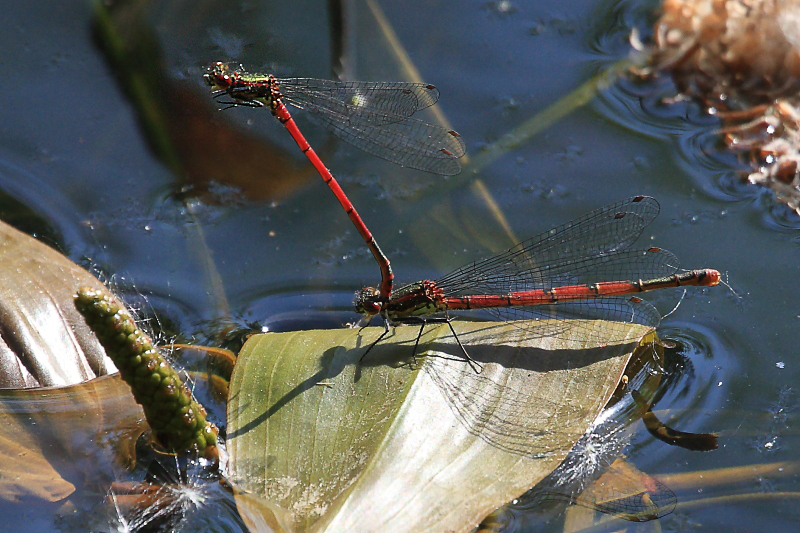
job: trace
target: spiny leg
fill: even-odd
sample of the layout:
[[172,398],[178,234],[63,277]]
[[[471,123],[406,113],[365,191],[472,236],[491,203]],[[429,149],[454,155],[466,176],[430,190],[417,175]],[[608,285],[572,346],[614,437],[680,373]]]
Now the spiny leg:
[[420,329],[417,337],[415,343],[413,350],[412,355],[413,364],[416,366],[417,364],[416,353],[417,353],[418,345],[426,323],[423,319],[420,325]]
[[[387,317],[382,315],[384,323],[385,331],[380,335],[376,341],[374,341],[359,359],[359,364],[361,364],[363,360],[376,344],[386,336],[389,332],[389,322]],[[368,326],[372,319],[375,315],[371,315],[367,321],[365,325],[360,328],[359,333]]]
[[482,372],[482,366],[469,355],[459,338],[452,325],[452,317],[446,316],[444,317],[426,317],[428,318],[414,317],[411,319],[406,319],[404,323],[409,324],[419,322],[421,326],[415,343],[413,355],[415,365],[416,363],[416,355],[419,343],[424,327],[430,322],[446,322],[448,325],[454,338],[461,349],[466,361],[477,375]]
[[[256,108],[265,106],[262,102],[244,97],[238,97],[235,95],[233,90],[220,90],[212,93],[212,97],[219,103],[227,106],[221,109],[226,110],[234,107],[238,107],[242,106],[247,107],[254,107]],[[226,96],[232,98],[229,100],[222,100]]]
[[[367,319],[365,324],[359,328],[359,334],[367,327],[368,327],[371,322],[372,318],[376,315],[369,315]],[[363,319],[365,317],[362,317],[362,321]]]
[[482,366],[470,356],[461,342],[457,334],[452,325],[452,317],[446,316],[444,320],[446,321],[458,345],[461,349],[464,355],[467,362],[476,374],[480,374],[482,371]]

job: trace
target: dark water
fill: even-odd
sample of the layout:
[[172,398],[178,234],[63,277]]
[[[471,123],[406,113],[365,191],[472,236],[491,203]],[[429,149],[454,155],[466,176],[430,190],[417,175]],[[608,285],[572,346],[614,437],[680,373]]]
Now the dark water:
[[[657,407],[672,425],[686,431],[720,433],[720,449],[706,454],[668,447],[638,427],[626,452],[630,461],[648,474],[666,475],[796,461],[798,356],[800,220],[774,200],[772,193],[741,183],[737,159],[716,150],[712,121],[691,104],[665,107],[660,98],[671,93],[668,80],[643,85],[623,80],[475,173],[468,166],[460,178],[449,180],[395,167],[333,141],[301,117],[299,122],[337,176],[393,263],[399,282],[433,277],[511,243],[484,201],[468,183],[479,177],[518,237],[526,237],[624,197],[643,193],[658,198],[663,212],[640,239],[674,251],[687,268],[715,267],[730,286],[691,292],[664,322],[659,335],[682,343],[680,366]],[[62,249],[71,259],[107,274],[122,293],[147,295],[150,306],[184,337],[208,342],[225,310],[217,287],[222,287],[235,322],[276,330],[335,327],[358,318],[348,312],[353,291],[377,281],[378,269],[327,188],[313,178],[276,200],[250,199],[225,183],[226,175],[243,171],[226,158],[221,166],[204,165],[213,190],[191,209],[182,200],[187,184],[156,157],[136,109],[92,34],[93,9],[88,2],[53,3],[42,9],[6,1],[1,84],[6,101],[0,112],[0,187],[4,217]],[[463,136],[472,157],[628,54],[627,36],[633,26],[648,30],[653,2],[504,2],[408,1],[383,4],[386,17],[422,78],[441,89],[440,109]],[[165,76],[205,103],[201,69],[213,60],[235,60],[283,75],[331,77],[331,22],[323,2],[200,2],[154,3],[143,14],[162,56]],[[713,472],[675,489],[677,511],[659,521],[661,529],[751,531],[769,522],[771,531],[796,531],[800,515],[795,504],[798,480],[777,470],[770,474],[747,474],[728,484],[706,484]],[[408,79],[363,1],[349,6],[345,35],[348,75],[358,80]],[[236,109],[225,117],[276,145],[302,169],[301,157],[282,128],[265,112]],[[559,520],[544,525],[522,506],[505,514],[509,531],[562,530]],[[669,311],[681,294],[668,292],[650,299],[663,311]],[[603,526],[608,530],[652,528],[615,520]],[[207,270],[209,253],[216,271]]]

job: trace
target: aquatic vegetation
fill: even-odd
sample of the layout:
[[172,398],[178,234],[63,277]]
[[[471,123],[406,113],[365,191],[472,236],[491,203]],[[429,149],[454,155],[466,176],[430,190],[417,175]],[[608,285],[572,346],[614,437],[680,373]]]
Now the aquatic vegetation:
[[136,327],[136,323],[125,307],[117,298],[93,288],[84,287],[79,289],[75,297],[75,305],[99,339],[107,353],[119,370],[124,381],[130,385],[135,399],[143,408],[145,415],[158,443],[167,449],[182,452],[194,450],[212,457],[216,455],[217,428],[206,419],[207,412],[195,399],[176,371],[171,367],[146,334]]
[[800,175],[797,170],[800,159],[800,31],[797,22],[800,17],[800,3],[795,1],[665,0],[662,5],[661,16],[655,24],[651,44],[643,45],[635,31],[630,42],[637,49],[648,54],[647,65],[633,71],[644,79],[656,77],[663,72],[669,73],[682,97],[688,97],[701,103],[709,113],[718,116],[722,123],[722,140],[729,150],[743,154],[754,170],[747,175],[748,182],[773,188],[779,199],[800,213]]

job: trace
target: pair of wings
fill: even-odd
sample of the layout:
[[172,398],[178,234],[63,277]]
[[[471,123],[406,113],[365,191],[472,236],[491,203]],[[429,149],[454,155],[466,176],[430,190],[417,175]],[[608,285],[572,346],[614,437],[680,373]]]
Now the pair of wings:
[[[659,204],[654,198],[637,196],[607,206],[536,236],[494,256],[473,262],[435,281],[446,297],[460,297],[478,295],[504,295],[512,292],[546,290],[561,286],[584,285],[612,281],[635,281],[659,278],[673,274],[678,270],[679,261],[671,252],[662,249],[632,250],[628,249],[660,212]],[[598,298],[554,304],[491,308],[479,311],[503,320],[572,319],[600,319],[625,324],[630,323],[656,327],[660,321],[660,314],[652,305],[642,299],[621,296]],[[601,332],[607,342],[627,341],[628,329],[620,327],[617,335],[612,331]],[[558,320],[539,330],[542,335],[561,337]],[[404,289],[400,288],[395,293],[402,293]]]
[[[324,126],[333,134],[352,145],[369,153],[400,165],[442,175],[454,175],[460,172],[459,158],[465,154],[465,143],[455,131],[409,117],[418,111],[429,107],[438,101],[439,93],[435,86],[422,83],[400,82],[385,82],[337,81],[308,78],[285,78],[275,80],[283,102],[307,111],[312,119]],[[237,92],[248,93],[246,86],[218,91],[217,96],[230,96],[235,104],[253,105],[247,98],[237,98]],[[247,79],[261,79],[263,76],[247,74]]]

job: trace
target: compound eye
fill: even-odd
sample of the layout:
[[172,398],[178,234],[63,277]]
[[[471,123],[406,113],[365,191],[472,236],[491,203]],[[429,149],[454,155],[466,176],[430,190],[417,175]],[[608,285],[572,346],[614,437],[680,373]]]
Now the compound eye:
[[382,306],[377,302],[369,301],[363,303],[364,312],[370,315],[374,315],[380,312]]

